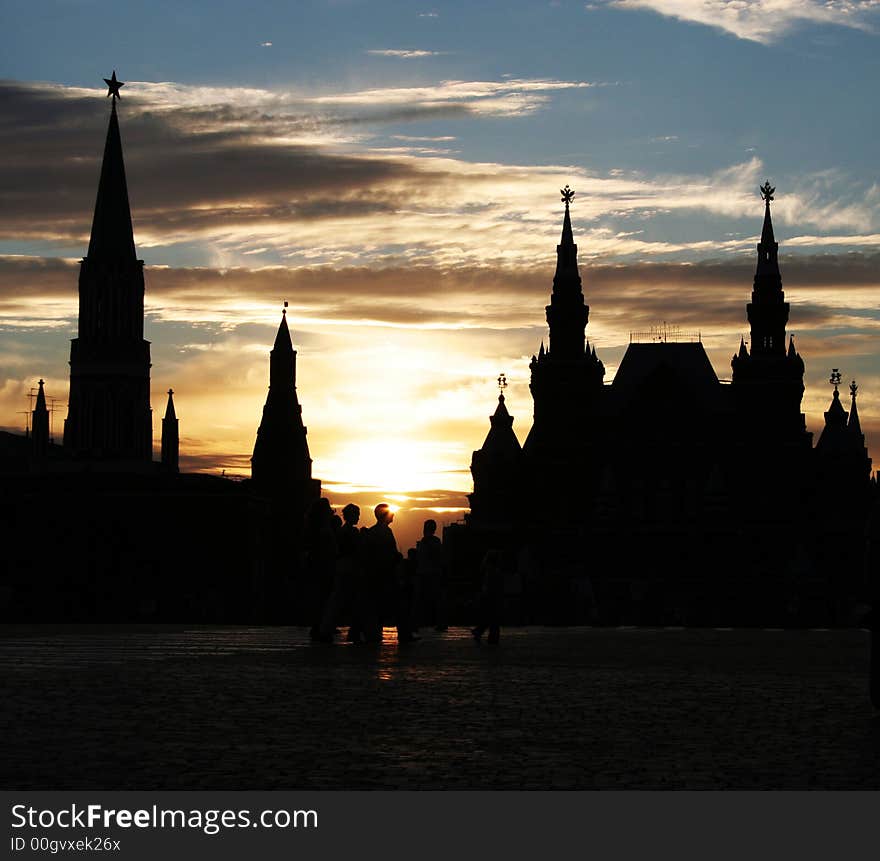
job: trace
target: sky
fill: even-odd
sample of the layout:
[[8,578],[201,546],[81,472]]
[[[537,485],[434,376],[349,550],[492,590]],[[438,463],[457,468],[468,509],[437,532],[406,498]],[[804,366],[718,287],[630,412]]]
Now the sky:
[[103,80],[115,69],[124,86],[119,111],[137,250],[146,263],[146,336],[152,343],[152,399],[156,442],[167,388],[174,387],[184,468],[246,475],[268,382],[268,355],[285,300],[298,357],[298,389],[315,469],[334,502],[396,500],[406,531],[431,513],[444,523],[460,517],[470,488],[469,457],[485,438],[501,371],[508,375],[507,403],[521,442],[531,426],[528,362],[542,340],[562,214],[558,190],[567,183],[576,191],[572,214],[590,320],[587,332],[612,380],[631,334],[664,323],[700,334],[720,379],[730,378],[730,358],[748,329],[746,315],[763,207],[757,187],[767,179],[777,188],[773,212],[792,331],[805,366],[807,428],[818,436],[830,398],[830,368],[859,383],[859,412],[873,453],[880,444],[880,190],[876,93],[880,77],[879,0],[612,0],[608,2],[401,3],[385,2],[128,2],[111,7],[91,0],[2,1],[0,24],[0,427],[22,430],[29,392],[41,376],[59,406],[52,423],[57,437],[66,411],[69,341],[76,333],[78,261],[86,251],[109,107]]

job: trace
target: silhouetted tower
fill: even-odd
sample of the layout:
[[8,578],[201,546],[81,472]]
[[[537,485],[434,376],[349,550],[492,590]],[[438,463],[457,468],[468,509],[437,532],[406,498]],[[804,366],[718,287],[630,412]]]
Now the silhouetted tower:
[[256,440],[251,463],[253,482],[264,492],[277,497],[284,497],[294,504],[306,503],[320,495],[320,482],[311,478],[312,463],[306,438],[307,430],[303,423],[296,391],[296,357],[287,323],[285,302],[282,318],[270,356],[270,386]]
[[78,337],[71,341],[69,410],[64,429],[64,447],[78,458],[93,461],[110,461],[141,469],[152,461],[152,417],[150,405],[150,344],[144,338],[144,287],[143,262],[136,257],[116,105],[122,83],[116,80],[115,70],[111,79],[106,79],[112,103],[89,246],[80,268]]
[[794,347],[793,335],[786,346],[786,326],[789,316],[789,304],[785,299],[778,262],[778,244],[775,240],[770,210],[775,189],[767,181],[761,188],[765,209],[761,239],[757,246],[757,264],[751,301],[746,307],[751,330],[749,349],[741,339],[739,352],[732,358],[733,383],[738,403],[748,424],[759,427],[762,436],[809,439],[805,429],[805,420],[799,409],[803,394],[804,363]]
[[838,388],[842,376],[837,368],[832,370],[830,381],[834,387],[831,406],[824,414],[825,425],[816,445],[816,455],[823,480],[832,486],[848,488],[850,493],[861,493],[865,491],[870,480],[871,461],[864,443],[864,436],[861,430],[856,402],[858,387],[854,381],[850,384],[851,405],[849,413],[843,408]]
[[483,526],[511,525],[521,513],[522,478],[521,473],[521,446],[512,428],[513,418],[508,412],[505,402],[504,390],[507,386],[506,376],[502,373],[498,379],[499,390],[498,405],[495,412],[490,418],[490,429],[480,450],[473,451],[471,468],[475,490],[469,496],[471,512],[468,518],[469,522]]
[[569,207],[575,193],[567,186],[561,191],[565,209],[561,239],[557,249],[557,261],[550,303],[545,309],[549,330],[549,347],[545,350],[543,342],[537,355],[532,357],[530,389],[534,400],[534,423],[524,447],[526,453],[552,450],[560,445],[567,446],[575,439],[581,438],[595,410],[602,388],[605,367],[584,337],[590,308],[585,302],[577,260],[577,246],[574,242]]
[[34,409],[31,414],[32,451],[35,458],[41,459],[46,456],[49,443],[50,418],[44,391],[44,380],[40,379],[38,385],[39,386]]
[[161,455],[161,462],[163,471],[173,473],[179,472],[179,428],[173,398],[173,390],[169,389],[165,415],[162,420]]

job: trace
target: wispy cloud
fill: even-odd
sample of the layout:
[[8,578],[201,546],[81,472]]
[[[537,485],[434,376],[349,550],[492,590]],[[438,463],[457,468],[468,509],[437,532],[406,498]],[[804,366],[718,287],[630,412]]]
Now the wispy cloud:
[[[747,249],[760,226],[761,206],[756,190],[763,178],[764,165],[757,157],[704,174],[653,174],[615,170],[600,175],[582,166],[468,162],[432,146],[379,149],[364,132],[367,115],[379,118],[446,100],[472,115],[480,101],[590,86],[586,83],[555,81],[449,82],[434,87],[398,88],[318,96],[310,101],[260,90],[214,89],[195,93],[177,84],[132,85],[130,98],[120,109],[138,248],[155,248],[190,242],[212,250],[210,260],[232,265],[271,252],[276,262],[388,265],[400,260],[448,266],[527,264],[555,246],[560,214],[556,190],[568,183],[579,192],[573,212],[584,258],[689,255],[692,259]],[[7,120],[0,129],[4,158],[0,164],[0,239],[46,241],[81,246],[87,241],[107,109],[90,91],[9,83],[1,88]],[[861,237],[851,245],[872,246],[879,227],[880,195],[870,190],[860,195],[844,177],[826,171],[779,193],[773,210],[778,224],[794,226],[799,236],[824,235],[828,245],[843,245],[845,237]],[[749,220],[744,231],[723,241],[682,231],[679,237],[645,234],[644,229],[658,213],[699,214]]]
[[412,59],[445,55],[448,52],[416,49],[372,49],[365,52],[370,55],[404,59]]
[[[608,5],[622,9],[650,9],[662,15],[721,29],[739,38],[766,44],[776,41],[800,23],[830,24],[864,30],[873,30],[878,20],[880,4],[877,0],[789,0],[612,0]],[[586,8],[596,8],[594,3]]]

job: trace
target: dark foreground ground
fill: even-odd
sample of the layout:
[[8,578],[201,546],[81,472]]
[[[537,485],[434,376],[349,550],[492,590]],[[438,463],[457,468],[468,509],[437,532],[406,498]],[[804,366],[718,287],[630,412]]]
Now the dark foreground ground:
[[868,634],[863,631],[817,631],[537,628],[504,630],[500,647],[476,646],[464,628],[399,648],[390,629],[382,647],[310,645],[304,628],[158,628],[133,626],[124,628],[0,628],[0,672],[3,676],[1,782],[6,789],[542,788],[880,788],[880,719],[868,702]]

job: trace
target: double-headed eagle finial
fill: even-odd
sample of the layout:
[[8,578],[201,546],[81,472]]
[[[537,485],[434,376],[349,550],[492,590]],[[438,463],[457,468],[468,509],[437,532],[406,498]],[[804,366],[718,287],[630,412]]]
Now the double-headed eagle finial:
[[507,374],[501,373],[497,379],[500,394],[503,395],[504,390],[506,389],[508,385],[506,375]]
[[842,378],[842,376],[838,368],[833,368],[831,374],[829,381],[834,387],[835,391],[837,390]]
[[566,184],[564,188],[560,190],[561,195],[562,195],[561,199],[565,204],[567,208],[575,195],[574,191],[570,189],[569,185]]
[[774,199],[775,188],[770,185],[769,181],[765,181],[764,185],[760,186],[760,191],[763,199],[768,203]]

